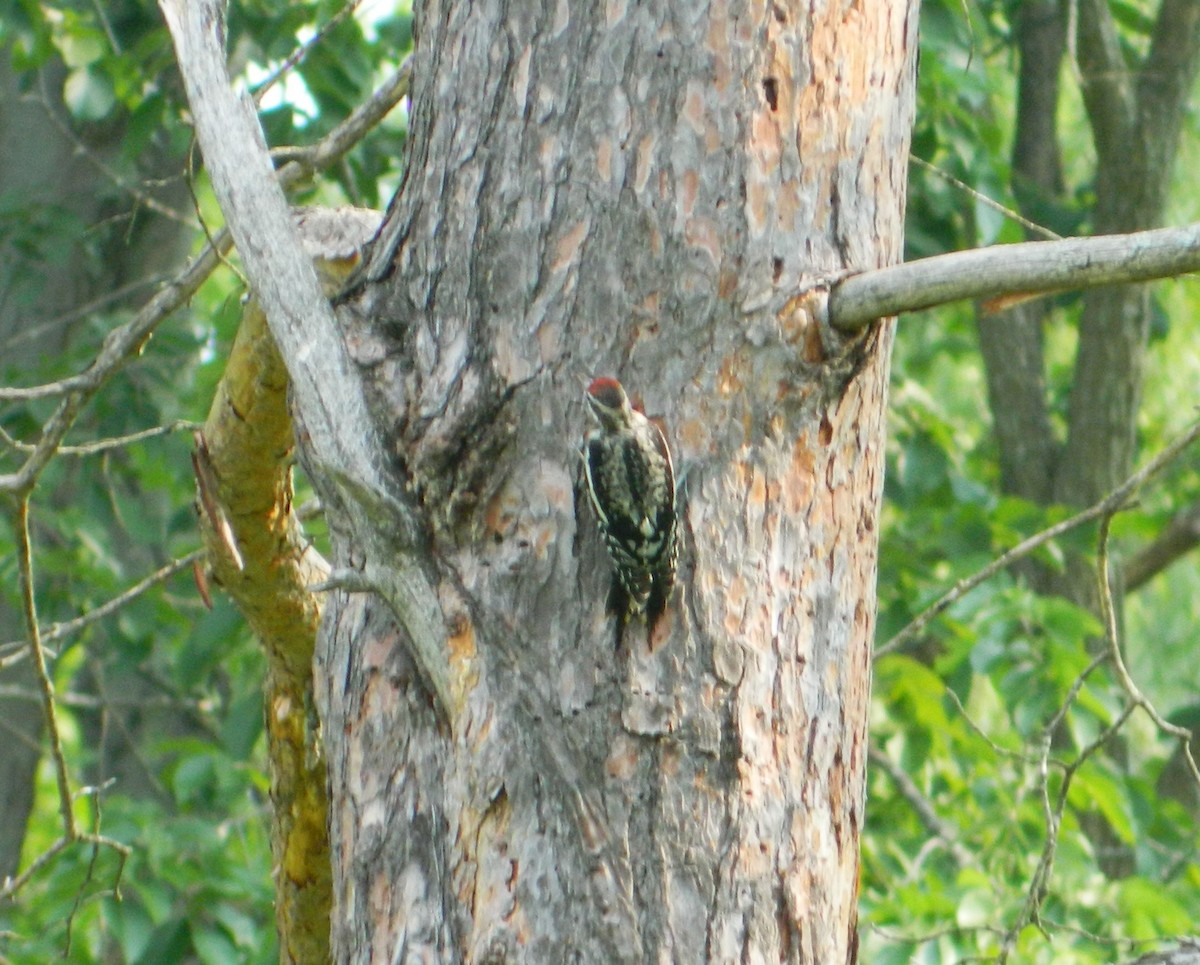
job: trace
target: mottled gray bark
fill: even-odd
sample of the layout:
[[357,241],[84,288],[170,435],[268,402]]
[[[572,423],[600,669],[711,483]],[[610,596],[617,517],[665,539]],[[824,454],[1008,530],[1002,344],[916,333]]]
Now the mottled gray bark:
[[[419,11],[408,175],[372,263],[371,281],[341,312],[349,344],[370,373],[372,406],[427,532],[424,558],[448,632],[450,706],[434,707],[403,631],[363,598],[330,603],[318,677],[330,765],[337,902],[334,949],[340,961],[854,961],[855,912],[889,329],[876,328],[850,344],[819,327],[804,290],[843,268],[869,268],[899,259],[912,95],[914,6],[891,1],[845,10],[681,3],[424,4]],[[608,568],[601,542],[576,490],[585,378],[616,373],[653,415],[663,415],[675,447],[686,509],[679,589],[656,640],[635,626],[618,653],[604,603]],[[351,538],[339,544],[342,567],[357,558]]]

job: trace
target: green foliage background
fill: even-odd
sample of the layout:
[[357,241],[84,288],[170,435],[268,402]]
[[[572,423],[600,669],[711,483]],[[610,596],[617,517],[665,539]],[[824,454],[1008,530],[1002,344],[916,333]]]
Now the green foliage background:
[[[1043,786],[1053,804],[1064,777],[1052,764],[1045,780],[1038,762],[1046,726],[1064,704],[1093,653],[1088,644],[1103,631],[1094,615],[1059,598],[1039,597],[1006,572],[966,595],[907,648],[876,661],[871,743],[908,775],[960,850],[935,836],[882,768],[870,768],[862,884],[863,960],[874,963],[991,960],[1025,905],[1049,833]],[[964,304],[901,320],[894,361],[879,586],[878,643],[882,644],[952,586],[1022,540],[1073,513],[1002,496],[973,307]],[[1113,741],[1088,758],[1072,776],[1038,927],[1020,932],[1013,958],[1020,962],[1099,963],[1134,957],[1157,939],[1189,934],[1200,916],[1196,791],[1169,780],[1177,747],[1136,712]],[[1010,167],[1017,67],[1012,34],[1016,3],[923,3],[919,104],[912,153],[991,199],[1016,210]],[[1165,716],[1194,727],[1197,704],[1197,576],[1187,557],[1124,600],[1127,662],[1137,682]],[[1196,353],[1194,324],[1200,288],[1192,278],[1156,285],[1152,360],[1139,425],[1141,453],[1152,455],[1195,418]],[[1022,239],[1021,228],[940,176],[914,164],[910,178],[907,258]],[[1060,117],[1069,201],[1039,212],[1038,222],[1063,235],[1090,233],[1094,152],[1077,85],[1066,68]],[[1200,493],[1197,457],[1189,454],[1141,495],[1139,505],[1114,521],[1114,559],[1147,541]],[[1125,703],[1107,665],[1089,676],[1073,700],[1050,758],[1068,764],[1116,718]],[[1063,429],[1080,299],[1061,295],[1046,338],[1052,418]],[[1192,182],[1200,141],[1196,114],[1187,117],[1169,224],[1200,220]],[[1081,816],[1099,813],[1133,859],[1128,874],[1110,875]],[[1128,49],[1142,53],[1157,3],[1110,3]],[[1062,566],[1066,552],[1096,555],[1094,525],[1046,546],[1037,557],[1045,565]]]
[[[54,664],[72,773],[80,784],[107,779],[115,752],[133,759],[148,791],[130,795],[119,782],[76,800],[79,821],[133,847],[116,900],[116,854],[76,847],[61,854],[0,911],[0,954],[13,962],[264,962],[275,960],[261,701],[262,657],[221,594],[207,611],[187,571],[63,643]],[[1037,756],[1043,731],[1088,663],[1097,619],[1059,599],[1040,598],[1006,574],[969,593],[910,648],[877,661],[871,728],[873,745],[908,776],[959,848],[937,838],[883,768],[871,767],[862,877],[863,961],[938,962],[992,955],[1023,906],[1048,833]],[[1065,513],[1001,497],[973,316],[964,306],[903,321],[895,355],[879,592],[879,641],[885,641],[951,585]],[[1103,748],[1074,772],[1039,929],[1022,932],[1016,958],[1027,962],[1101,963],[1127,955],[1144,940],[1187,933],[1200,918],[1196,800],[1162,791],[1174,747],[1136,714],[1115,745]],[[89,612],[152,570],[196,548],[189,433],[181,430],[94,457],[60,457],[44,475],[33,509],[38,602],[46,626]],[[0,0],[0,44],[31,93],[52,78],[75,127],[119,126],[124,146],[112,166],[121,183],[140,184],[143,154],[152,147],[187,167],[191,140],[169,40],[153,3],[37,5],[26,0]],[[352,111],[412,44],[409,9],[369,3],[341,18],[342,3],[258,0],[230,6],[230,52],[244,76],[257,85],[325,24],[336,23],[262,103],[268,139],[274,146],[311,143]],[[1015,2],[925,0],[915,154],[995,201],[1015,208],[1009,166],[1016,68],[1011,33]],[[238,278],[224,269],[92,403],[68,441],[81,442],[204,417],[238,318]],[[1125,601],[1131,670],[1161,710],[1189,720],[1197,704],[1195,566],[1184,561]],[[1154,363],[1140,424],[1142,452],[1153,452],[1192,417],[1200,359],[1191,330],[1200,294],[1195,280],[1160,285]],[[952,183],[914,166],[910,186],[909,257],[1020,239],[1020,228]],[[36,292],[37,268],[68,244],[94,244],[93,270],[102,278],[106,226],[79,225],[53,206],[0,196],[0,249],[20,256],[0,263],[0,291],[18,301]],[[405,130],[400,110],[339,166],[294,201],[385,205],[397,184]],[[1091,145],[1077,90],[1068,78],[1062,108],[1071,202],[1045,211],[1043,223],[1064,235],[1089,231]],[[1116,523],[1117,553],[1151,536],[1200,493],[1200,475],[1193,457],[1177,467]],[[2,384],[33,385],[83,370],[107,333],[137,309],[132,299],[82,316],[66,350],[33,369],[0,371]],[[1106,668],[1080,687],[1065,726],[1084,745],[1112,721],[1122,704]],[[1067,294],[1048,338],[1051,389],[1060,412],[1065,404],[1078,299]],[[43,762],[23,867],[56,839],[60,824],[53,770]],[[1130,875],[1106,876],[1079,816],[1099,811],[1134,857]],[[118,706],[132,680],[150,726],[96,746],[109,717],[85,699],[91,694]],[[1200,220],[1186,174],[1200,163],[1200,130],[1189,116],[1170,222]],[[17,439],[30,439],[53,409],[47,402],[2,407],[0,426]],[[1114,0],[1126,45],[1140,50],[1155,4]],[[1042,562],[1060,566],[1066,548],[1092,551],[1090,530],[1042,551]],[[15,563],[0,555],[0,592],[19,610]],[[199,208],[212,224],[220,221],[202,178],[195,185]],[[114,180],[113,208],[129,212],[138,203]],[[186,721],[178,733],[155,724],[168,712]],[[0,446],[0,472],[20,461]],[[1055,795],[1064,777],[1052,769],[1047,787]],[[13,546],[12,532],[0,527],[0,547]]]

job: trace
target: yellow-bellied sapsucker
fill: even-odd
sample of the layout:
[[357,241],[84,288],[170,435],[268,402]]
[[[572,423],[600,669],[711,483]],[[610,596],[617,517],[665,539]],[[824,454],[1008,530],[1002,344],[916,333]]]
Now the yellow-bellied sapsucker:
[[652,630],[665,608],[674,583],[676,555],[676,514],[674,473],[670,451],[660,427],[632,405],[622,385],[613,378],[597,378],[589,384],[585,396],[589,411],[598,423],[586,436],[582,452],[589,497],[615,570],[608,606],[623,621],[630,616],[644,617]]

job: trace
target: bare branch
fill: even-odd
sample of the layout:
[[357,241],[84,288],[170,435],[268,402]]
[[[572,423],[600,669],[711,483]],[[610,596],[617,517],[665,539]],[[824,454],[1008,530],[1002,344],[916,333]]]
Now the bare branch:
[[1125,593],[1138,589],[1181,557],[1200,544],[1200,503],[1196,503],[1176,514],[1156,537],[1124,561],[1121,568]]
[[934,256],[908,263],[847,276],[832,285],[828,301],[829,324],[846,333],[859,331],[876,318],[922,310],[964,299],[980,299],[1016,293],[1042,294],[1107,285],[1147,281],[1200,270],[1200,222],[1183,227],[1058,241],[1015,243]]
[[[451,720],[452,699],[445,643],[446,632],[437,598],[414,549],[422,544],[421,528],[407,495],[393,487],[366,404],[361,376],[350,359],[309,258],[303,250],[281,189],[273,175],[261,127],[248,101],[233,94],[225,68],[221,5],[213,0],[159,0],[175,46],[197,132],[218,200],[237,239],[243,262],[287,370],[298,411],[304,420],[308,454],[317,471],[319,485],[328,485],[352,517],[351,525],[364,548],[370,578],[408,632],[418,666],[441,711]],[[396,89],[408,83],[402,69],[396,78]]]
[[[83,372],[53,383],[27,388],[0,387],[0,401],[21,401],[60,397],[64,399],[45,426],[37,448],[18,472],[0,476],[0,492],[27,493],[54,454],[81,409],[115,371],[136,355],[154,329],[195,294],[233,244],[229,232],[223,228],[206,248],[128,322],[109,333],[93,363]],[[406,60],[369,99],[317,144],[294,153],[278,173],[279,181],[285,188],[336,162],[392,109],[408,91],[410,61]]]

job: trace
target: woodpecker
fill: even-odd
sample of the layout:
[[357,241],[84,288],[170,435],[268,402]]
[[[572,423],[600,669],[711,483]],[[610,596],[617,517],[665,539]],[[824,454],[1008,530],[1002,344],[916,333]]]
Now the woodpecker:
[[660,426],[632,406],[622,385],[613,378],[595,378],[584,393],[588,409],[598,424],[586,434],[582,453],[588,494],[615,571],[609,598],[609,607],[623,622],[630,617],[645,618],[651,630],[664,611],[673,587],[676,557],[676,520],[674,472],[669,448]]

